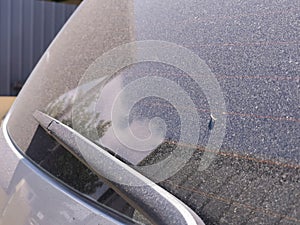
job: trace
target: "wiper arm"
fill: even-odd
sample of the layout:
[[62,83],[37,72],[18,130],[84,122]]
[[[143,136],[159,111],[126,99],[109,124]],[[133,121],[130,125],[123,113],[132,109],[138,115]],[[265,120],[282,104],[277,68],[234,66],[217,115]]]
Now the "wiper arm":
[[92,170],[108,184],[113,189],[129,203],[135,208],[137,209],[150,221],[155,224],[163,224],[168,225],[172,224],[189,225],[196,225],[194,224],[204,225],[201,219],[189,208],[182,202],[165,190],[147,178],[100,147],[77,132],[59,121],[37,110],[33,115],[43,129],[44,128],[46,132],[64,146],[67,150],[84,164]]

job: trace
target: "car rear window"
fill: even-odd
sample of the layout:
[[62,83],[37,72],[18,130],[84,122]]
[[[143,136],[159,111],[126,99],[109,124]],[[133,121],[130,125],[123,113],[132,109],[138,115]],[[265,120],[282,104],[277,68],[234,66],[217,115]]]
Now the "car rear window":
[[[51,161],[49,155],[57,157],[51,150],[35,152],[31,147],[40,128],[31,115],[36,110],[40,110],[60,120],[101,146],[105,147],[132,166],[186,203],[208,224],[300,224],[300,100],[299,92],[300,86],[300,28],[299,1],[236,0],[170,1],[145,0],[141,1],[86,1],[77,11],[43,57],[19,96],[8,121],[8,131],[18,147],[33,160],[46,167]],[[81,192],[88,191],[98,182],[90,173],[79,165],[74,171],[80,171],[82,183],[76,184]],[[52,172],[60,179],[65,180],[57,171],[61,171],[60,164]],[[66,154],[60,160],[71,162]],[[41,145],[47,145],[43,138],[39,140]]]

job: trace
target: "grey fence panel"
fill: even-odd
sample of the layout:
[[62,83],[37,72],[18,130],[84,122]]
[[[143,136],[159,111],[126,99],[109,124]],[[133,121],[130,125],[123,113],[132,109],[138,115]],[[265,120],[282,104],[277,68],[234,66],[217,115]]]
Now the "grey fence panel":
[[22,84],[24,83],[43,53],[66,21],[76,8],[76,5],[71,5],[59,3],[41,1],[37,0],[1,0],[0,3],[0,95],[13,95],[17,94]]
[[44,17],[45,19],[44,10],[44,2],[36,2],[34,5],[34,23],[33,21],[34,27],[34,32],[33,43],[34,47],[33,52],[33,58],[34,64],[38,61],[43,52],[44,48]]
[[24,0],[23,9],[24,12],[23,15],[22,38],[22,75],[26,77],[32,70],[34,63],[33,56],[33,52],[34,44],[33,46],[34,28],[34,2],[32,1]]
[[10,32],[11,26],[11,18],[10,14],[11,10],[11,1],[2,1],[4,0],[0,1],[0,95],[2,94],[6,94],[10,93],[10,56],[11,30]]
[[10,47],[11,51],[10,60],[10,77],[11,81],[21,81],[22,77],[20,76],[22,76],[21,71],[22,73],[22,35],[23,37],[22,27],[23,23],[22,22],[22,12],[23,14],[22,8],[23,0],[14,0],[10,2],[12,2],[11,9],[11,38]]
[[66,11],[67,5],[63,4],[55,4],[55,30],[61,29],[59,28],[65,23],[66,17]]

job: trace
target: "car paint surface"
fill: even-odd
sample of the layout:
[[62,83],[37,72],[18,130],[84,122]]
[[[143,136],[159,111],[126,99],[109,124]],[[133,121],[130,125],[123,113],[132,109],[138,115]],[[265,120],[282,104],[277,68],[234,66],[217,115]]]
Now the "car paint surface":
[[6,130],[6,121],[1,125],[0,138],[0,153],[1,157],[0,172],[0,225],[13,225],[34,224],[53,225],[84,224],[88,225],[117,224],[123,224],[104,212],[102,212],[69,193],[63,187],[40,171],[30,162],[21,155],[10,140]]

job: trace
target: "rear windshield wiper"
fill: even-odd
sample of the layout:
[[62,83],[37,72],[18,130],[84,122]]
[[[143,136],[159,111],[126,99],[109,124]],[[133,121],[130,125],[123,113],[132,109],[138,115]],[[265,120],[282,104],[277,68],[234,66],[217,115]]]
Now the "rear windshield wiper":
[[113,189],[129,203],[135,208],[137,209],[150,221],[155,224],[163,224],[167,225],[174,224],[186,225],[204,224],[200,218],[189,208],[182,202],[165,190],[129,166],[100,147],[71,128],[65,125],[59,121],[37,110],[33,115],[40,125],[49,135],[55,139],[84,164],[92,170],[108,184]]

